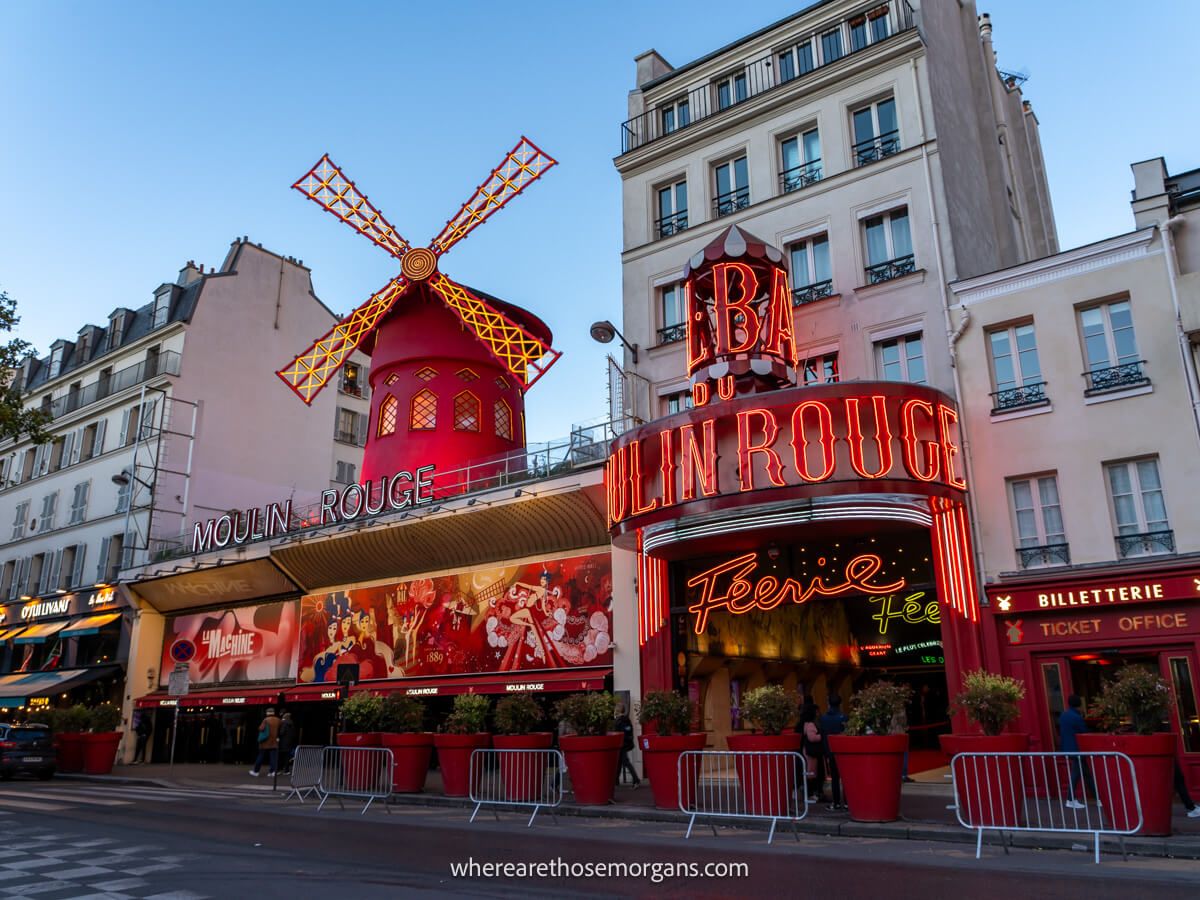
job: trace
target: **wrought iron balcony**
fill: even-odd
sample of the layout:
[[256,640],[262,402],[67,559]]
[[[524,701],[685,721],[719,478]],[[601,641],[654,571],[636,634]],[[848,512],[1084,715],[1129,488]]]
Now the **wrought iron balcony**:
[[672,215],[655,220],[655,229],[656,235],[659,239],[671,236],[687,229],[688,225],[687,210]]
[[1144,533],[1119,535],[1115,536],[1119,557],[1123,559],[1131,557],[1169,553],[1175,553],[1175,544],[1173,530],[1159,530]]
[[904,256],[866,267],[867,284],[872,285],[881,283],[911,274],[915,271],[915,260],[912,253]]
[[1070,565],[1069,545],[1065,543],[1059,543],[1040,546],[1024,547],[1017,547],[1018,560],[1022,569],[1026,569],[1059,565]]
[[1092,370],[1082,374],[1086,382],[1085,397],[1097,394],[1150,384],[1150,380],[1143,370],[1145,359],[1116,366]]
[[[621,153],[626,153],[725,111],[719,104],[720,99],[711,82],[696,87],[685,94],[675,94],[655,102],[655,106],[621,124]],[[889,35],[861,47],[850,47],[836,59],[821,60],[812,68],[803,72],[787,71],[781,66],[775,51],[747,62],[734,72],[727,73],[725,77],[745,76],[745,99],[750,99],[785,85],[811,80],[816,72],[828,65],[839,63],[848,56],[872,50],[895,39],[916,27],[914,11],[907,0],[892,5],[889,14]],[[686,103],[687,121],[680,121],[675,115],[665,122],[662,114],[665,107]],[[858,11],[849,14],[845,19],[852,19],[880,5],[872,1]],[[836,26],[837,22],[830,22],[820,28],[825,31]]]
[[1046,404],[1050,401],[1046,394],[1045,389],[1047,382],[1041,381],[993,392],[989,395],[993,398],[992,414],[996,414],[1022,408]]
[[899,131],[891,131],[853,145],[853,150],[856,168],[878,161],[901,151]]
[[686,322],[663,327],[658,329],[657,334],[659,345],[667,344],[681,341],[686,338]]
[[818,301],[832,295],[832,279],[826,279],[793,290],[793,306],[798,306]]
[[788,193],[802,188],[821,180],[823,171],[820,158],[784,171],[780,176],[781,186],[781,192]]
[[71,392],[50,402],[47,410],[52,418],[56,419],[126,389],[162,375],[180,375],[180,354],[174,351],[164,351],[148,360],[101,377],[96,381],[79,390]]
[[750,205],[749,187],[742,187],[717,196],[713,201],[715,217],[720,217],[731,214],[745,208]]

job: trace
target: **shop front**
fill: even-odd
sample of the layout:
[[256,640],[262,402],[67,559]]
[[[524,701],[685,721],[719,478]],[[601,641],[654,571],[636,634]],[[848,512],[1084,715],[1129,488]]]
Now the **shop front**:
[[1021,679],[1029,686],[1018,728],[1031,733],[1031,750],[1059,750],[1058,718],[1072,693],[1082,697],[1086,714],[1100,693],[1104,682],[1122,666],[1136,665],[1153,670],[1170,684],[1173,701],[1168,724],[1179,737],[1179,757],[1189,784],[1200,789],[1200,717],[1197,688],[1200,664],[1200,565],[1187,566],[1142,564],[1098,573],[1078,573],[1041,579],[1025,578],[988,586],[990,630],[989,651],[997,655],[998,666],[1007,674]]

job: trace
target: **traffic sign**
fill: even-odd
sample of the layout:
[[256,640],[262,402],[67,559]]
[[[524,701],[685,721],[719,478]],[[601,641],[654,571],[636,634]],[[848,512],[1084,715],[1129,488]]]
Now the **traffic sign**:
[[186,696],[189,691],[189,674],[187,668],[180,669],[178,668],[169,675],[168,684],[168,692],[169,696],[176,697]]
[[178,639],[172,645],[170,649],[170,655],[173,660],[178,663],[186,663],[194,658],[196,651],[195,645],[191,640],[185,639]]

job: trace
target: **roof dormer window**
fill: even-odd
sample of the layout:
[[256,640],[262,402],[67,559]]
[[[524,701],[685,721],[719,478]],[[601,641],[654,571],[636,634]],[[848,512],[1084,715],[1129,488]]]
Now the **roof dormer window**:
[[107,339],[107,349],[112,350],[121,345],[127,323],[128,311],[123,309],[117,309],[109,316],[109,327]]
[[159,328],[167,323],[170,313],[171,301],[173,292],[170,285],[164,285],[155,296],[152,328]]
[[61,372],[65,346],[65,342],[57,341],[52,346],[50,361],[48,379],[56,378]]

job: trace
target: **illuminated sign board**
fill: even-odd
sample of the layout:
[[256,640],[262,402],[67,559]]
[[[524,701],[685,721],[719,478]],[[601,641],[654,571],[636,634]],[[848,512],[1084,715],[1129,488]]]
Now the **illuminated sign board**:
[[1200,572],[1190,572],[1183,574],[1117,578],[1065,584],[1015,588],[991,586],[988,591],[992,611],[997,614],[1076,610],[1083,612],[1100,608],[1150,602],[1176,600],[1187,598],[1200,598]]
[[33,601],[22,606],[21,613],[22,620],[29,621],[44,617],[67,615],[70,609],[71,598],[65,596],[52,599]]

